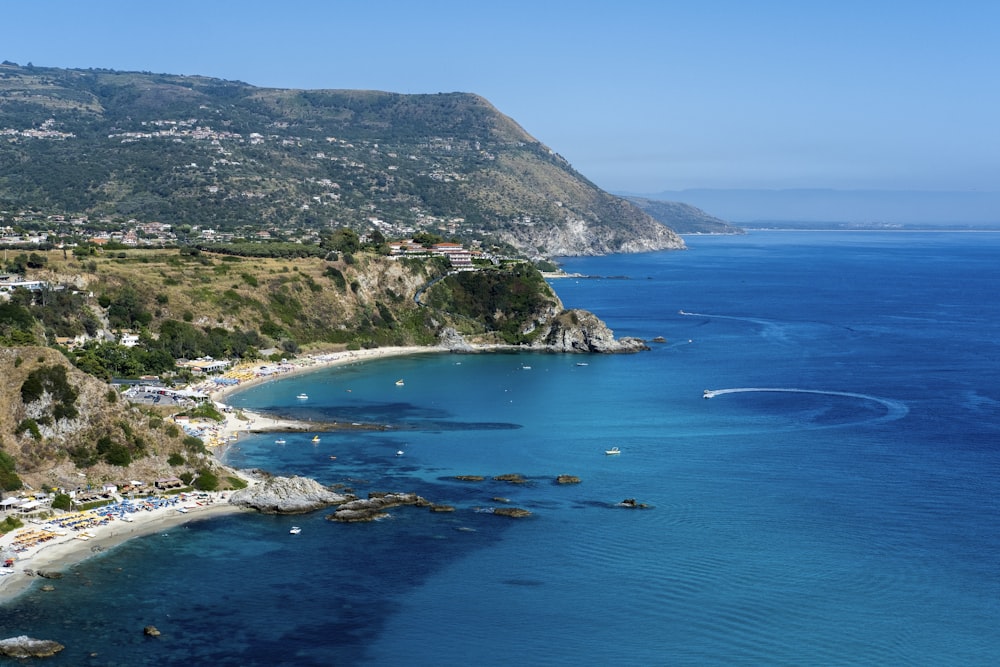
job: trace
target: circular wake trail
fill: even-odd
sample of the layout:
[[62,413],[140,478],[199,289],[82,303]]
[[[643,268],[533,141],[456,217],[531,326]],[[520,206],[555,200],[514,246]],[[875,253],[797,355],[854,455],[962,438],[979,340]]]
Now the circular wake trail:
[[872,421],[884,422],[897,420],[908,414],[909,408],[902,402],[861,393],[812,389],[790,388],[747,387],[729,388],[704,391],[703,398],[709,399],[726,394],[764,392],[797,393],[812,394],[845,397],[858,399],[877,403],[885,407],[887,411],[885,415]]

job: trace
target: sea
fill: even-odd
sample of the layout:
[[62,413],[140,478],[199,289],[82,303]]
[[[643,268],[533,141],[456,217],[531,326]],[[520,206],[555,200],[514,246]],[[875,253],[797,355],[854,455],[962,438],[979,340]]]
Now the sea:
[[[577,276],[550,281],[566,306],[594,311],[619,335],[649,340],[650,351],[630,355],[436,354],[378,360],[282,379],[233,395],[232,405],[297,419],[383,425],[383,430],[346,429],[315,434],[241,436],[224,454],[229,465],[308,477],[364,495],[372,491],[414,492],[454,512],[400,506],[376,523],[344,524],[327,521],[328,510],[297,516],[236,515],[199,521],[126,543],[72,567],[49,593],[35,587],[0,610],[0,637],[23,635],[57,640],[67,647],[47,665],[993,665],[1000,648],[1000,234],[955,232],[778,232],[688,237],[686,251],[565,259],[562,267]],[[492,512],[505,506],[527,509],[531,516],[516,519]],[[504,474],[522,475],[523,484],[492,479]],[[579,477],[578,484],[556,484],[559,474]],[[143,637],[143,627],[152,624],[162,636]]]

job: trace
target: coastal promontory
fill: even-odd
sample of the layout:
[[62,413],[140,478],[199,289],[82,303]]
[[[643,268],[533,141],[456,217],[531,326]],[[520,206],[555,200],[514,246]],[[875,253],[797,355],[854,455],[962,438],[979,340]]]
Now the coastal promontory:
[[349,501],[350,497],[338,494],[312,479],[298,476],[289,477],[269,476],[262,481],[232,493],[229,499],[230,504],[272,514],[300,514]]

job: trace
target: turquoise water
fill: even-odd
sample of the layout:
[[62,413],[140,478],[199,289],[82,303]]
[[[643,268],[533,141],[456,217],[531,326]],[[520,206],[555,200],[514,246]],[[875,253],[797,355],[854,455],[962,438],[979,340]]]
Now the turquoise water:
[[[267,384],[232,397],[233,404],[300,418],[387,424],[385,432],[329,432],[314,446],[310,434],[242,439],[226,456],[233,465],[302,474],[356,489],[412,491],[457,508],[451,515],[404,507],[374,524],[342,525],[325,521],[323,512],[301,517],[242,516],[204,521],[138,540],[75,567],[51,594],[35,589],[2,610],[0,637],[21,634],[57,639],[69,648],[46,664],[270,665],[889,664],[991,664],[1000,647],[1000,502],[1000,372],[1000,273],[996,269],[1000,235],[929,233],[759,233],[741,237],[691,237],[686,252],[566,260],[565,268],[591,277],[553,281],[565,304],[595,311],[621,335],[666,338],[646,353],[625,356],[501,355],[426,355],[338,368]],[[456,482],[454,475],[521,473],[528,484]],[[497,496],[534,514],[517,521],[475,510],[500,505]],[[740,391],[702,399],[704,389],[778,389],[799,391]],[[645,511],[614,507],[625,497],[653,506]],[[580,476],[580,485],[558,486],[553,480],[562,473]],[[142,626],[153,623],[164,633],[155,640],[142,638]],[[620,446],[620,457],[604,456],[609,446]]]

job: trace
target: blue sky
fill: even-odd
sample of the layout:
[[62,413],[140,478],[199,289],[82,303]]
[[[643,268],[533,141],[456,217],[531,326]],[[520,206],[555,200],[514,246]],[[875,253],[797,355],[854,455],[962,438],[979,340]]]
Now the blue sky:
[[432,0],[210,1],[33,0],[4,4],[0,59],[41,66],[93,67],[214,76],[269,87],[374,89],[406,93],[469,92],[480,94],[601,187],[616,192],[648,193],[693,188],[802,188],[1000,191],[1000,39],[1000,3],[991,0],[745,1]]

